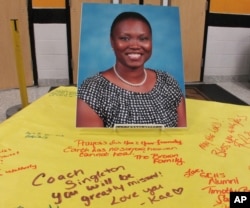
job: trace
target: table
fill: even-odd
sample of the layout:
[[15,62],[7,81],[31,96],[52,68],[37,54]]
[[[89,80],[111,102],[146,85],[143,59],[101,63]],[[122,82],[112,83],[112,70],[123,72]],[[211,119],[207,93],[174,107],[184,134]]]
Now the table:
[[114,129],[102,128],[75,128],[76,96],[76,87],[59,87],[34,102],[4,122],[0,124],[0,188],[1,194],[0,207],[27,208],[31,207],[42,208],[94,207],[92,208],[115,207],[123,208],[132,207],[158,208],[173,207],[196,207],[209,208],[213,207],[224,208],[229,207],[229,191],[250,191],[250,107],[213,102],[187,99],[187,113],[188,127],[181,129],[154,129],[118,128]]

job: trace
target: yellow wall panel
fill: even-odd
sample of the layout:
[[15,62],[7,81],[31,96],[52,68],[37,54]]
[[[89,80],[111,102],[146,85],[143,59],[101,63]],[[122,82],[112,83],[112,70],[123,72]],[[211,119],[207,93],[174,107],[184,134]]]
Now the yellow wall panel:
[[120,3],[125,4],[139,4],[139,0],[120,0]]
[[33,8],[65,8],[65,0],[33,0],[32,2]]
[[221,13],[238,14],[250,14],[250,0],[211,0],[210,5],[210,12],[217,13]]
[[149,5],[162,5],[162,0],[144,0],[144,4]]
[[12,35],[11,19],[18,19],[18,31],[20,35],[20,45],[15,47],[20,49],[22,53],[22,60],[25,73],[25,78],[27,86],[31,86],[34,84],[33,77],[31,54],[30,47],[30,43],[29,28],[28,21],[27,4],[26,0],[0,0],[0,46],[1,51],[0,56],[0,89],[6,89],[17,88],[19,87],[18,76],[17,77],[16,63],[17,61],[15,55],[15,50]]

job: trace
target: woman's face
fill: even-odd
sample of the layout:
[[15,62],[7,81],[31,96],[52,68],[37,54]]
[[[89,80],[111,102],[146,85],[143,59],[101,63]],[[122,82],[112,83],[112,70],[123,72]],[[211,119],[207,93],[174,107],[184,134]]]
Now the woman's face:
[[122,66],[133,68],[143,67],[145,62],[149,59],[152,53],[152,35],[149,28],[147,24],[140,20],[132,19],[128,19],[120,22],[116,25],[113,31],[111,38],[111,44],[114,50],[116,57],[117,64],[124,65]]

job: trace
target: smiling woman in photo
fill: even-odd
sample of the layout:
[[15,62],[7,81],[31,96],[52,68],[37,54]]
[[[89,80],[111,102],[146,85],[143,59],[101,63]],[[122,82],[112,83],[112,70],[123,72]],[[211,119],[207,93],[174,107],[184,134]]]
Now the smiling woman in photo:
[[159,124],[165,127],[186,127],[185,98],[177,82],[172,76],[165,72],[143,67],[145,63],[150,59],[152,52],[152,31],[151,26],[147,19],[139,13],[135,12],[123,12],[116,17],[111,26],[110,33],[110,42],[116,58],[115,64],[110,68],[91,77],[86,79],[78,88],[77,111],[76,127],[112,127],[116,124]]

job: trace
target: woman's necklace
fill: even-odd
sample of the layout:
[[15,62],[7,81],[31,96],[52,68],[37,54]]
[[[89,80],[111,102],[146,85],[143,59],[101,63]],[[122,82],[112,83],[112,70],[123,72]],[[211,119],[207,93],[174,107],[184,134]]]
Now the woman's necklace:
[[121,77],[118,73],[114,64],[113,68],[116,75],[121,81],[131,86],[136,87],[142,86],[146,81],[147,77],[147,73],[145,69],[144,67],[144,80],[143,78],[142,82],[135,84],[128,81]]

